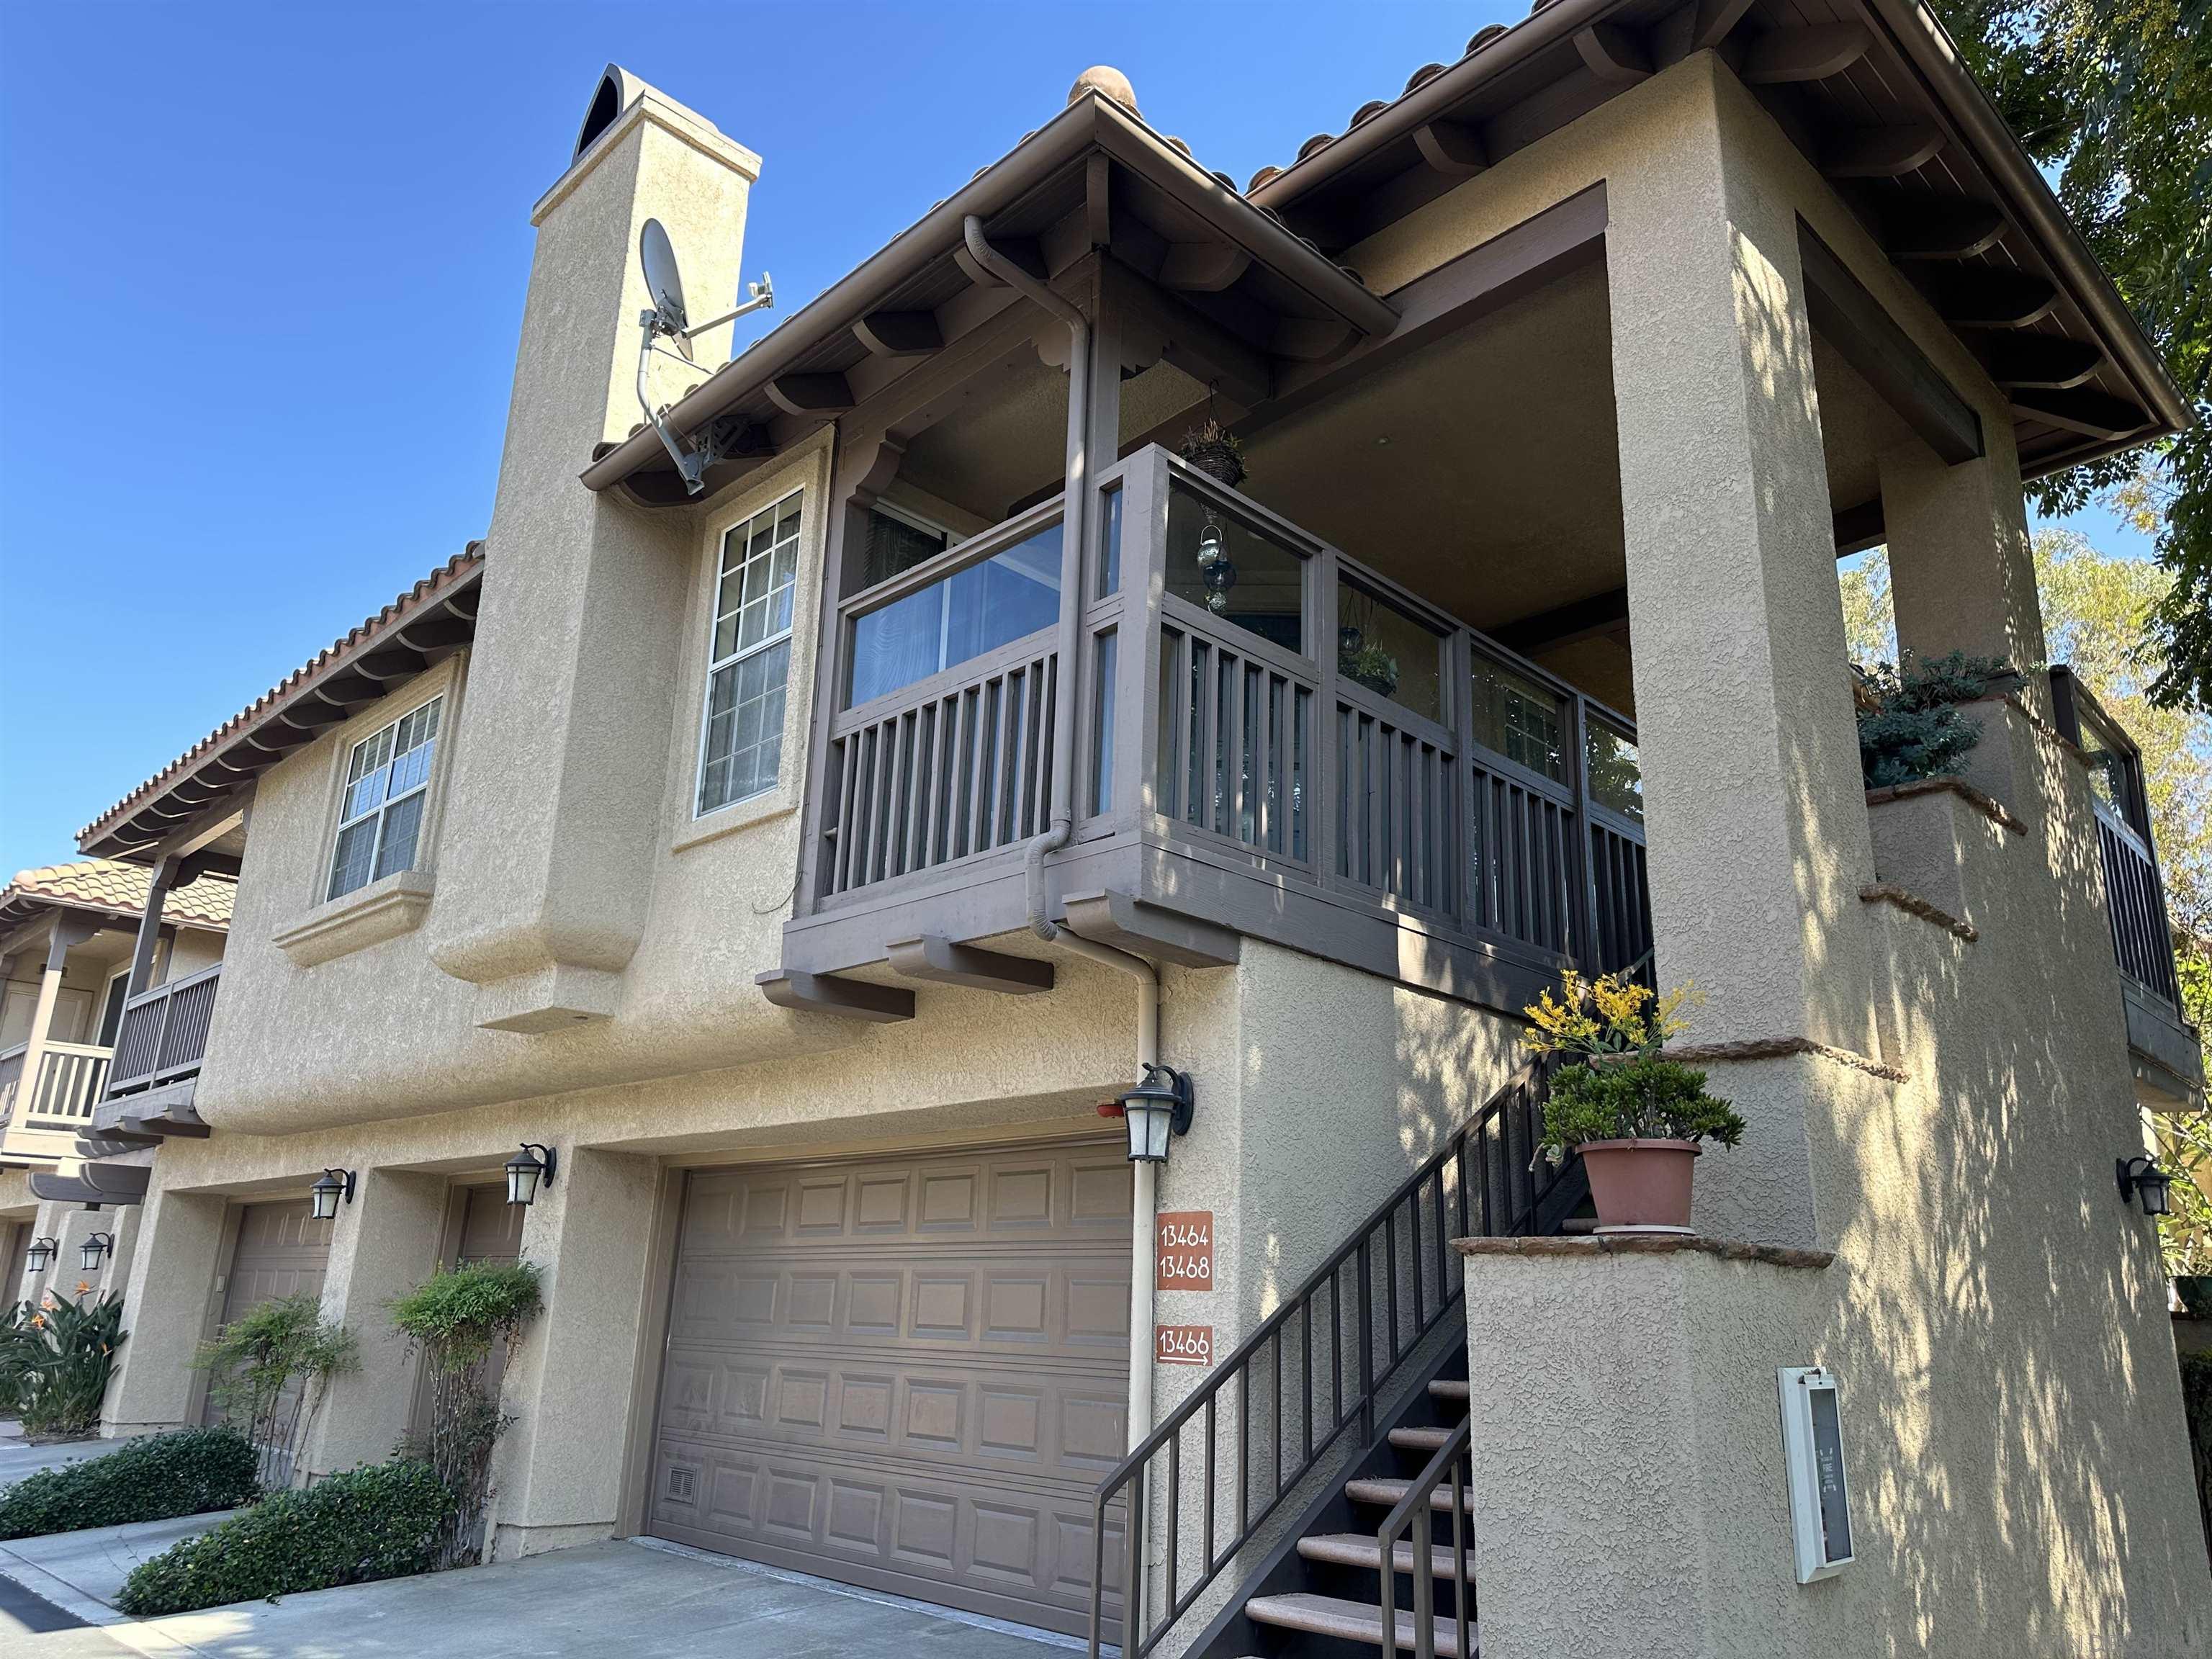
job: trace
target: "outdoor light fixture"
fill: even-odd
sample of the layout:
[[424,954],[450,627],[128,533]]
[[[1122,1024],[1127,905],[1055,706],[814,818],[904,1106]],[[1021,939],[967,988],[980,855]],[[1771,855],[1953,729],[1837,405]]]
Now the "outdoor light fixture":
[[33,1273],[44,1271],[58,1253],[58,1241],[52,1237],[33,1239],[28,1246],[26,1261],[26,1272]]
[[558,1161],[553,1147],[535,1143],[522,1143],[520,1151],[505,1163],[509,1204],[526,1206],[532,1205],[541,1183],[551,1184]]
[[312,1218],[320,1221],[334,1220],[341,1201],[352,1202],[356,1188],[356,1176],[351,1170],[326,1168],[310,1188]]
[[2116,1160],[2116,1173],[2119,1193],[2124,1203],[2132,1198],[2139,1202],[2143,1214],[2154,1217],[2170,1214],[2168,1197],[2171,1177],[2158,1166],[2154,1158],[2140,1156],[2132,1158]]
[[1119,1098],[1128,1134],[1128,1157],[1132,1162],[1165,1163],[1171,1135],[1188,1133],[1194,1114],[1193,1090],[1188,1075],[1161,1064],[1146,1063],[1139,1085]]
[[111,1233],[95,1232],[88,1236],[81,1243],[80,1258],[81,1271],[88,1273],[98,1272],[104,1259],[112,1253],[114,1242]]

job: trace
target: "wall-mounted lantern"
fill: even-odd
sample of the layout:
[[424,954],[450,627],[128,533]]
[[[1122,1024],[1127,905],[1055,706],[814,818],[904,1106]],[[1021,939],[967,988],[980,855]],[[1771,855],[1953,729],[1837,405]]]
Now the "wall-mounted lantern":
[[536,1143],[522,1143],[520,1151],[506,1162],[508,1203],[527,1206],[533,1203],[541,1183],[550,1185],[553,1181],[558,1160],[554,1147]]
[[2152,1217],[2168,1215],[2171,1177],[2158,1166],[2153,1157],[2140,1156],[2132,1158],[2116,1160],[2116,1174],[2119,1193],[2124,1204],[2132,1197],[2139,1203],[2143,1213]]
[[341,1202],[352,1202],[356,1189],[356,1176],[351,1170],[326,1168],[310,1188],[312,1218],[320,1221],[334,1220]]
[[58,1241],[52,1237],[33,1238],[27,1249],[26,1271],[31,1273],[41,1273],[52,1262],[58,1252]]
[[82,1243],[80,1251],[80,1265],[82,1272],[88,1273],[99,1272],[104,1260],[113,1253],[114,1244],[112,1235],[106,1232],[95,1232],[88,1236]]
[[1128,1157],[1132,1162],[1164,1163],[1168,1158],[1170,1137],[1188,1133],[1195,1106],[1189,1076],[1164,1065],[1146,1063],[1143,1078],[1136,1087],[1119,1097],[1128,1135]]

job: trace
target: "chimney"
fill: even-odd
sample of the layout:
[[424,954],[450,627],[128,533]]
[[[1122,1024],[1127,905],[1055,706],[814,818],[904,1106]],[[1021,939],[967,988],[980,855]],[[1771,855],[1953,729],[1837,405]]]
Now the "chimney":
[[[428,930],[432,957],[445,972],[483,988],[477,1023],[503,1031],[545,1031],[613,1015],[623,971],[642,932],[657,854],[685,593],[699,527],[690,512],[653,514],[585,489],[578,477],[599,443],[621,440],[643,416],[636,396],[640,313],[650,307],[637,252],[645,221],[658,218],[672,239],[695,318],[729,310],[740,289],[745,210],[761,161],[698,115],[611,64],[596,83],[565,170],[532,212],[537,235],[487,556],[484,597],[456,741],[455,771]],[[729,356],[727,325],[696,340],[697,374],[662,359],[650,381],[655,402],[673,402]]]

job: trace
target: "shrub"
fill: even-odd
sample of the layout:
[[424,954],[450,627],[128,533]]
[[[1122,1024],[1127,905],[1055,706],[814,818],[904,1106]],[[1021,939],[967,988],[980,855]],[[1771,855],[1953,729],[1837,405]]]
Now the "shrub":
[[1581,1064],[1565,1068],[1553,1079],[1546,1104],[1543,1146],[1556,1152],[1589,1141],[1638,1138],[1696,1141],[1708,1137],[1731,1148],[1739,1143],[1745,1125],[1728,1101],[1706,1094],[1705,1072],[1662,1058],[1638,1058],[1622,1062]]
[[422,1354],[429,1372],[432,1413],[427,1455],[453,1497],[453,1507],[441,1553],[441,1565],[471,1558],[489,1496],[491,1455],[497,1438],[507,1425],[486,1379],[485,1363],[496,1346],[510,1358],[526,1326],[541,1311],[542,1294],[538,1270],[527,1261],[502,1266],[479,1262],[436,1272],[413,1292],[391,1305],[395,1325]]
[[399,1461],[334,1474],[310,1488],[276,1492],[249,1510],[140,1564],[125,1580],[114,1606],[133,1617],[149,1617],[422,1572],[434,1566],[453,1499],[432,1468],[420,1462]]
[[34,1334],[20,1387],[20,1421],[27,1437],[44,1440],[82,1438],[95,1432],[116,1351],[126,1339],[121,1328],[121,1298],[106,1293],[89,1302],[60,1299],[49,1291],[26,1322]]
[[1866,689],[1872,694],[1857,714],[1863,771],[1867,788],[1886,787],[1953,773],[1981,738],[1981,725],[1965,717],[1956,705],[1978,699],[2018,677],[2011,665],[2002,659],[1970,657],[1956,650],[1944,657],[1909,664],[1900,672],[1886,662],[1863,672]]
[[106,1455],[67,1467],[36,1472],[0,1492],[0,1539],[19,1538],[202,1513],[248,1503],[259,1495],[256,1451],[243,1437],[227,1428],[191,1428],[135,1441]]
[[0,1416],[15,1417],[29,1400],[33,1378],[47,1348],[42,1333],[30,1323],[33,1310],[28,1302],[14,1302],[0,1312]]
[[358,1364],[356,1340],[343,1326],[322,1321],[319,1297],[304,1292],[264,1301],[224,1327],[215,1339],[200,1345],[194,1367],[211,1371],[210,1395],[223,1415],[261,1451],[265,1480],[275,1485],[288,1479],[330,1377],[354,1370]]

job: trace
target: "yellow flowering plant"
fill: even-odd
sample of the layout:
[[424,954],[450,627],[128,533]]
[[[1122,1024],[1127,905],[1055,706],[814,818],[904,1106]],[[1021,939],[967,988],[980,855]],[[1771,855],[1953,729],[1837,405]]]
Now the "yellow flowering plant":
[[1688,1029],[1682,1010],[1701,1000],[1692,983],[1686,983],[1660,996],[1650,988],[1612,972],[1588,981],[1574,969],[1563,969],[1559,997],[1547,989],[1523,1011],[1531,1023],[1522,1041],[1535,1053],[1595,1060],[1617,1056],[1656,1057],[1666,1041]]
[[1548,990],[1524,1011],[1530,1022],[1522,1042],[1535,1053],[1560,1057],[1565,1063],[1550,1087],[1541,1145],[1555,1154],[1590,1141],[1638,1139],[1697,1140],[1709,1137],[1730,1147],[1737,1144],[1745,1126],[1729,1102],[1705,1092],[1705,1073],[1667,1060],[1663,1045],[1688,1027],[1683,1010],[1701,1000],[1688,983],[1662,994],[1615,973],[1587,981],[1572,969],[1564,970],[1557,998]]

